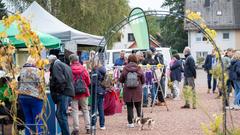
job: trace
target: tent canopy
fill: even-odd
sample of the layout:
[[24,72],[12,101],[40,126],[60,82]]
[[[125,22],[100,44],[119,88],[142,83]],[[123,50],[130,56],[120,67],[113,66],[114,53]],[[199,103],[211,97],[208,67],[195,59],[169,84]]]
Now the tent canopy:
[[58,38],[63,42],[73,41],[77,44],[92,45],[99,45],[100,41],[104,38],[100,36],[93,35],[79,31],[65,24],[49,13],[44,9],[36,2],[35,1],[21,14],[24,16],[28,19],[30,20],[31,26],[33,29],[41,32],[50,34]]
[[[19,34],[19,31],[16,23],[13,23],[7,30],[6,32],[8,36],[8,38],[6,39],[1,39],[1,40],[3,44],[8,44],[6,43],[11,42],[15,47],[19,48],[26,47],[24,41],[19,40],[14,37],[18,34]],[[59,48],[61,41],[60,39],[59,41],[59,39],[48,34],[43,33],[35,31],[39,37],[42,44],[47,48]],[[0,32],[4,31],[5,29],[5,28],[2,22],[0,22]]]

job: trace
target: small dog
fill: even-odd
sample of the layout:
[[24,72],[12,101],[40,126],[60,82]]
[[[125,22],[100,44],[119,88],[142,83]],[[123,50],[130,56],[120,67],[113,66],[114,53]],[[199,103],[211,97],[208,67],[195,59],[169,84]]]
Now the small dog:
[[155,121],[151,118],[150,117],[144,118],[137,117],[134,119],[134,123],[135,123],[140,126],[139,130],[143,130],[144,125],[148,125],[148,127],[151,131],[152,130],[155,123]]

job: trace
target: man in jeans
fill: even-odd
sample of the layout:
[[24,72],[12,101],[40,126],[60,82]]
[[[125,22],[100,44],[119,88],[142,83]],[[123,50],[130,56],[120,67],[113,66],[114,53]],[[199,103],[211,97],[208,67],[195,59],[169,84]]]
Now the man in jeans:
[[[183,53],[184,53],[186,59],[184,65],[184,86],[186,89],[186,86],[190,86],[192,90],[193,95],[192,99],[193,97],[193,109],[196,109],[196,98],[195,83],[194,81],[196,77],[196,69],[195,62],[192,56],[191,57],[191,52],[189,47],[187,47],[185,48]],[[190,108],[189,99],[185,99],[185,105],[180,108]]]
[[55,55],[50,55],[48,58],[51,65],[50,70],[50,90],[52,98],[55,104],[57,105],[56,116],[61,129],[62,135],[70,135],[69,127],[68,122],[67,110],[71,99],[75,94],[72,82],[73,82],[72,72],[70,67],[64,63],[59,60]]
[[[215,68],[214,67],[217,65],[216,52],[213,48],[212,53],[212,54],[207,55],[205,62],[203,66],[205,71],[207,72],[208,86],[208,92],[206,93],[210,93],[211,88],[212,88],[213,93],[215,93],[216,88],[217,84],[217,79],[212,77],[212,75],[211,70]],[[213,79],[213,86],[211,87],[211,83]]]

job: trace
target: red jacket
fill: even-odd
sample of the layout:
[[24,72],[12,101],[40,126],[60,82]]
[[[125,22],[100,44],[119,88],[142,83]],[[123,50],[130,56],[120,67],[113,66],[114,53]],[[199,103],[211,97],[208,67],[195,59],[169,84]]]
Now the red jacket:
[[85,97],[89,97],[90,95],[89,89],[88,87],[90,84],[90,79],[87,69],[85,69],[79,62],[75,62],[71,64],[71,67],[73,75],[73,81],[76,81],[76,76],[79,76],[82,72],[82,78],[84,81],[87,87],[86,90],[86,92],[82,94],[75,95],[74,99],[79,99]]

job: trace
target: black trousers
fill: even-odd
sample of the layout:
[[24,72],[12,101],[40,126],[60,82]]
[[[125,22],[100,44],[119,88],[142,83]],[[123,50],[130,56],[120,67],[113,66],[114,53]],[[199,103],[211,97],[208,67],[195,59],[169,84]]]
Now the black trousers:
[[137,113],[137,117],[141,117],[141,102],[126,102],[127,108],[127,113],[128,117],[127,115],[128,123],[131,124],[133,123],[134,114],[133,109],[134,105],[135,106]]
[[160,81],[161,89],[159,86],[158,88],[157,92],[158,90],[158,101],[161,102],[165,102],[163,94],[165,91],[165,77],[162,77]]

